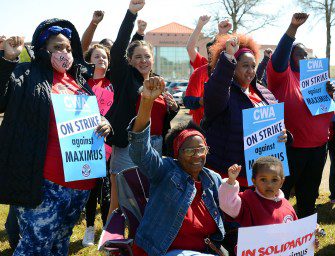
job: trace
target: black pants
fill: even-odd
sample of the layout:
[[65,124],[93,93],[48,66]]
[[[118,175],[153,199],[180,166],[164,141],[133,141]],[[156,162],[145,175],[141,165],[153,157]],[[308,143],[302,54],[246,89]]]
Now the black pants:
[[5,228],[7,233],[8,239],[10,246],[14,251],[20,239],[20,228],[18,222],[17,216],[13,206],[9,206],[9,210],[7,218],[5,225]]
[[94,189],[91,190],[90,195],[85,207],[86,215],[86,223],[87,227],[92,226],[94,226],[94,223],[96,212],[97,203],[99,202],[101,211],[101,218],[103,222],[104,227],[105,226],[107,219],[109,209],[110,199],[110,188],[109,175],[106,176],[108,177],[99,180],[96,185]]
[[295,187],[295,190],[297,202],[297,212],[298,218],[302,218],[311,215],[315,213],[315,203],[318,196],[319,187],[321,182],[323,169],[326,161],[327,153],[327,148],[326,144],[322,146],[314,148],[296,148],[288,147],[287,150],[288,160],[290,171],[290,176],[286,177],[282,189],[285,195],[286,199],[289,199],[290,193],[293,186]]

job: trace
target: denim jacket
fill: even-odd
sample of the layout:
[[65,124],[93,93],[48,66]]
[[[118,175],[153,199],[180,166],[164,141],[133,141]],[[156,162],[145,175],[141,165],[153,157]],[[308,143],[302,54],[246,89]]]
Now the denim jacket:
[[[139,170],[149,179],[150,185],[150,193],[149,200],[145,209],[144,215],[138,228],[135,239],[137,244],[141,247],[151,256],[158,256],[165,255],[168,249],[176,237],[182,224],[188,210],[196,194],[196,190],[194,182],[191,176],[181,169],[177,161],[171,158],[163,158],[151,147],[150,140],[150,124],[140,133],[131,132],[132,123],[131,122],[128,135],[130,144],[129,154],[135,164],[139,166]],[[211,235],[212,240],[222,241],[225,233],[223,223],[223,214],[219,208],[218,197],[218,189],[222,181],[220,176],[207,168],[203,168],[199,175],[203,188],[202,198],[206,207],[217,224],[218,230],[216,234]]]

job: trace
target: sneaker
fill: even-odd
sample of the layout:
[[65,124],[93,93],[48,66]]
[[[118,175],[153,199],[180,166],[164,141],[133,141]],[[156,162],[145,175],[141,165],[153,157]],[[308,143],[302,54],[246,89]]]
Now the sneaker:
[[91,227],[87,227],[85,231],[84,237],[82,241],[82,245],[85,247],[92,246],[94,245],[94,226],[89,226]]

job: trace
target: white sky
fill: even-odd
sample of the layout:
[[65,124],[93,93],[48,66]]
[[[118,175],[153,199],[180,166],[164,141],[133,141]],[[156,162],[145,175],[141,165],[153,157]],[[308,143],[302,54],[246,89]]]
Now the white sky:
[[[105,19],[100,23],[95,35],[94,40],[98,41],[103,38],[108,37],[112,39],[116,37],[118,30],[129,4],[128,0],[47,0],[0,0],[1,11],[0,20],[0,35],[23,35],[27,41],[31,41],[32,34],[39,23],[46,19],[55,17],[68,19],[75,25],[80,35],[82,34],[91,20],[92,16],[94,10],[105,10]],[[204,3],[213,2],[218,2],[218,0],[146,0],[146,4],[143,10],[139,14],[139,18],[146,20],[148,23],[147,31],[165,25],[171,22],[176,22],[194,29],[196,21],[200,15],[213,13],[213,6],[203,5]],[[260,12],[276,13],[281,10],[282,14],[277,21],[277,26],[267,27],[252,33],[255,39],[261,44],[277,44],[279,40],[289,25],[293,12],[302,10],[294,4],[295,0],[269,0],[269,4],[262,5],[259,9]],[[313,49],[315,53],[318,57],[325,57],[326,37],[325,33],[326,29],[323,21],[316,23],[317,19],[312,14],[306,23],[299,30],[297,36],[297,41],[302,42],[308,47]],[[334,39],[332,50],[332,55],[334,55],[335,43]],[[335,58],[331,58],[331,63],[335,66]],[[225,15],[222,7],[222,15]]]

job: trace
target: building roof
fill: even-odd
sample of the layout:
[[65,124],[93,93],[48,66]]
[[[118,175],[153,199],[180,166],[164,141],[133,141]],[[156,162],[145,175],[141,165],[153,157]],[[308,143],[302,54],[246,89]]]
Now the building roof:
[[188,27],[187,27],[175,22],[173,22],[168,24],[150,31],[147,33],[151,33],[164,34],[162,33],[171,34],[191,34],[194,30]]

